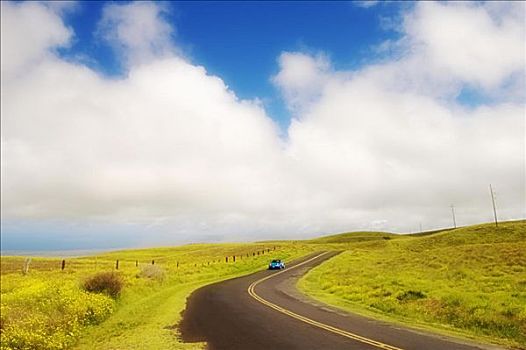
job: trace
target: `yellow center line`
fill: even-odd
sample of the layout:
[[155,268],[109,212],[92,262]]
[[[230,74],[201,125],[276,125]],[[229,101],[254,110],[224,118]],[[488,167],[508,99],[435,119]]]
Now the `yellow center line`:
[[269,279],[291,270],[297,268],[329,253],[330,252],[325,252],[294,266],[287,269],[260,279],[252,283],[248,288],[249,295],[259,302],[273,309],[303,322],[342,336],[374,346],[381,349],[390,350],[403,350],[403,349],[386,344],[349,332],[340,329],[311,319],[293,312],[270,302],[264,299],[255,292],[255,287],[259,284]]

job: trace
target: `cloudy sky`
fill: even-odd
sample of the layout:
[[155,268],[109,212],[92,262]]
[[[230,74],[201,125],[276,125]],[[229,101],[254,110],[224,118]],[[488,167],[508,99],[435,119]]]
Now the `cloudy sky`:
[[450,205],[454,205],[459,226],[493,220],[489,184],[495,188],[499,218],[503,220],[526,218],[525,153],[525,3],[516,2],[468,3],[376,3],[372,2],[212,3],[73,3],[1,2],[1,215],[3,249],[59,249],[146,246],[202,241],[251,240],[312,237],[319,234],[355,230],[384,230],[402,233],[452,226]]

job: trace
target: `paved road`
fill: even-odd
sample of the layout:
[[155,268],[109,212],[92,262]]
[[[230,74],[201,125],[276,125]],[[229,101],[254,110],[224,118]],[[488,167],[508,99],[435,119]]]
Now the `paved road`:
[[315,302],[299,293],[294,286],[298,278],[311,268],[337,254],[336,252],[314,254],[290,264],[282,271],[262,271],[246,276],[206,286],[194,292],[189,299],[179,327],[184,341],[189,342],[199,342],[206,341],[210,350],[282,350],[296,349],[331,350],[346,349],[375,350],[379,349],[390,350],[467,350],[496,348],[463,343],[453,339],[434,335],[430,335],[334,309]]

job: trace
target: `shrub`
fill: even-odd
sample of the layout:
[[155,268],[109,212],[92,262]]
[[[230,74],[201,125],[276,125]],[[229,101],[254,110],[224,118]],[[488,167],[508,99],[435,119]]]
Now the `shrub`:
[[398,300],[403,302],[404,301],[408,301],[421,299],[426,297],[426,295],[422,292],[421,291],[417,291],[409,290],[410,291],[406,291],[399,295],[397,297]]
[[114,309],[114,301],[107,296],[89,293],[81,290],[74,281],[41,281],[33,280],[23,288],[19,288],[2,295],[0,311],[1,315],[0,350],[29,350],[33,349],[50,350],[62,350],[72,346],[80,334],[83,326],[98,324],[108,317]]
[[106,294],[113,298],[115,298],[119,296],[123,288],[124,283],[122,278],[117,274],[113,272],[102,272],[94,275],[90,277],[84,282],[83,286],[84,290],[89,292],[102,293]]
[[162,281],[164,280],[166,274],[164,269],[158,266],[154,265],[145,265],[137,275],[137,277],[141,277],[146,278]]

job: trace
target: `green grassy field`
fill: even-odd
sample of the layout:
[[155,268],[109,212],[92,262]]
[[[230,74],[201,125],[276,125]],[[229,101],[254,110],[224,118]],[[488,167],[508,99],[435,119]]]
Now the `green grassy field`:
[[[66,259],[66,268],[62,272],[60,259],[33,258],[26,276],[22,272],[25,258],[19,257],[1,257],[1,349],[63,349],[67,348],[84,349],[187,349],[202,348],[202,344],[183,344],[178,340],[176,327],[187,298],[193,290],[207,284],[264,269],[270,257],[278,257],[289,261],[312,252],[323,247],[301,242],[267,242],[251,244],[193,244],[180,247],[117,251],[89,257]],[[87,277],[102,271],[115,271],[123,277],[125,285],[121,296],[115,300],[105,295],[85,292],[80,286]],[[157,278],[140,277],[141,270],[153,261],[163,274]],[[120,269],[114,270],[118,258]]]
[[[177,328],[188,295],[201,286],[264,269],[270,258],[281,258],[287,261],[321,250],[339,250],[344,252],[310,272],[299,283],[300,289],[320,300],[336,306],[377,317],[475,338],[524,348],[526,328],[526,222],[503,223],[497,231],[489,224],[423,235],[403,236],[380,232],[360,232],[339,234],[306,241],[283,241],[236,244],[195,244],[176,247],[116,251],[88,257],[66,259],[66,267],[62,272],[60,259],[33,258],[27,274],[23,274],[24,257],[1,257],[1,349],[201,349],[204,344],[185,344],[178,339]],[[113,299],[106,295],[86,292],[81,286],[85,279],[101,271],[115,271],[125,280],[124,289],[119,298]],[[152,265],[152,259],[159,269],[155,275],[149,277],[140,271]],[[119,270],[114,268],[119,259]]]
[[[298,285],[301,290],[319,300],[338,307],[370,316],[381,318],[423,328],[431,328],[443,332],[526,349],[526,221],[501,223],[498,228],[491,224],[473,226],[426,235],[405,236],[399,239],[386,239],[356,243],[341,254],[311,271],[299,281]],[[362,234],[350,234],[323,238],[327,241],[352,241],[354,236],[362,236]]]

